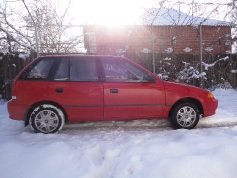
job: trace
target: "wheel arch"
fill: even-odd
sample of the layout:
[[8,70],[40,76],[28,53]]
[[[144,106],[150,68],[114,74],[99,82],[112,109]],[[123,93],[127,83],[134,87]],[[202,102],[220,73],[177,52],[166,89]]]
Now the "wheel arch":
[[189,98],[183,98],[179,100],[174,104],[173,105],[170,110],[169,113],[169,119],[171,116],[173,111],[179,104],[187,102],[190,103],[194,104],[198,109],[200,114],[204,115],[202,114],[204,114],[203,107],[200,101],[194,98],[187,97]]
[[55,102],[51,101],[43,100],[45,101],[40,101],[33,104],[29,107],[25,114],[25,126],[29,125],[30,114],[31,114],[34,109],[41,105],[45,104],[49,104],[54,106],[62,110],[63,113],[65,117],[65,122],[69,121],[68,120],[68,117],[66,112],[64,108],[59,104]]

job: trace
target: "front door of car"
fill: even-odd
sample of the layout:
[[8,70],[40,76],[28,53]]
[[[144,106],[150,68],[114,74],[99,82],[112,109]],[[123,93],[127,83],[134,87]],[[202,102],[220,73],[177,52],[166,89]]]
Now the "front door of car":
[[82,56],[80,57],[62,58],[59,65],[55,75],[53,81],[49,83],[49,99],[58,103],[62,105],[66,109],[68,116],[70,122],[83,121],[91,121],[96,120],[103,119],[103,83],[99,81],[97,66],[96,61],[94,57],[86,57]]
[[[108,57],[104,57],[102,60],[102,64],[104,71],[105,78],[104,87],[104,115],[105,119],[113,118],[114,119],[118,118],[119,119],[124,118],[128,119],[151,118],[157,118],[162,117],[163,112],[165,104],[165,98],[164,87],[162,82],[158,83],[145,71],[144,71],[129,61],[117,58]],[[148,80],[144,79],[146,78],[151,78]]]

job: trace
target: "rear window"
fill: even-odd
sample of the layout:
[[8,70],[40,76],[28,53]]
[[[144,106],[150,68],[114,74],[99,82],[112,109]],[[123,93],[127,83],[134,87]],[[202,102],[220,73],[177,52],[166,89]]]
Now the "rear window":
[[28,67],[23,73],[20,77],[21,80],[43,80],[47,79],[49,73],[54,61],[54,59],[43,59],[38,62],[39,63],[33,64],[34,65]]

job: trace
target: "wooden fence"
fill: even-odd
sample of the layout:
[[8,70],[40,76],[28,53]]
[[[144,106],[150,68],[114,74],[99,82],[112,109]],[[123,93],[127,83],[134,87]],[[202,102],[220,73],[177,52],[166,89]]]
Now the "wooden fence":
[[[207,89],[218,87],[227,88],[231,86],[233,88],[237,88],[237,73],[234,73],[234,70],[237,70],[237,55],[229,54],[231,55],[222,54],[224,55],[215,55],[209,54],[202,56],[202,61],[207,65],[203,66],[203,72],[205,73],[204,78],[204,88],[209,88]],[[200,71],[200,55],[184,54],[169,54],[165,53],[163,54],[155,54],[155,64],[156,62],[155,68],[157,74],[163,74],[168,75],[170,80],[177,80],[177,75],[186,68],[185,64],[193,68],[193,71]],[[126,57],[132,59],[146,68],[151,71],[153,67],[152,60],[152,53],[131,53],[129,54],[125,54]],[[183,82],[200,87],[200,78],[201,77],[197,78],[189,76],[192,80],[185,80],[181,82]]]
[[[235,88],[237,87],[237,73],[232,72],[230,71],[237,70],[237,55],[223,55],[209,55],[203,55],[203,62],[207,64],[216,64],[206,70],[204,67],[203,71],[206,73],[204,80],[204,88],[212,88],[219,87],[226,88],[230,87]],[[196,71],[200,70],[200,64],[199,55],[185,54],[181,55],[171,54],[155,54],[155,68],[157,74],[161,74],[167,76],[172,80],[177,80],[177,74],[182,71],[187,67],[188,62],[190,69],[196,69]],[[33,60],[34,56],[30,56],[30,57],[26,59],[20,59],[17,54],[15,55],[0,55],[0,97],[7,100],[11,99],[11,86],[12,82],[16,76],[29,62]],[[153,65],[152,64],[152,53],[131,52],[129,53],[125,53],[124,56],[129,58],[140,64],[152,72]],[[191,80],[182,81],[196,86],[200,86],[200,78],[196,78],[191,76]],[[222,58],[224,60],[218,60]]]
[[0,56],[0,94],[2,98],[7,100],[11,99],[11,84],[14,79],[19,72],[33,59],[32,55],[31,57],[26,59],[22,59],[18,57],[18,54],[14,55],[8,55]]

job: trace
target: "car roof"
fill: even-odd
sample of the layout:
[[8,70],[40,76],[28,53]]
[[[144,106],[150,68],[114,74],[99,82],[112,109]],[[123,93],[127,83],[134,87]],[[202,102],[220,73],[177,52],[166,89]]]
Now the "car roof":
[[47,55],[41,56],[38,58],[43,58],[47,57],[54,58],[71,57],[97,57],[95,58],[104,57],[121,58],[125,58],[121,56],[106,55],[99,55],[85,54],[64,54],[62,55]]

